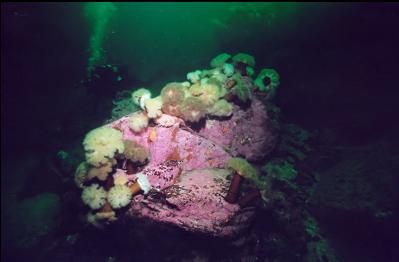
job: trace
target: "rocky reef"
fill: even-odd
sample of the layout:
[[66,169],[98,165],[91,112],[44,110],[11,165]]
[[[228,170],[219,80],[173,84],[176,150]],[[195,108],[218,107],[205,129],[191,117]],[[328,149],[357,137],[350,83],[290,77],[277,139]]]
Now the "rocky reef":
[[[260,191],[265,192],[268,183],[249,183],[239,191],[240,183],[232,181],[238,171],[228,167],[228,161],[235,156],[254,163],[265,158],[276,146],[278,138],[278,123],[269,116],[265,103],[268,94],[273,92],[277,85],[259,88],[247,72],[253,72],[255,61],[252,56],[241,53],[234,56],[224,54],[217,56],[210,63],[213,68],[193,72],[186,74],[189,81],[168,83],[161,92],[160,96],[153,98],[149,89],[141,88],[132,93],[132,102],[142,109],[94,130],[88,133],[83,143],[86,153],[86,160],[78,168],[74,180],[83,191],[82,196],[84,204],[92,207],[87,216],[89,223],[102,228],[108,224],[123,221],[142,219],[156,223],[179,227],[187,231],[220,237],[231,237],[236,236],[249,226],[254,217],[256,200],[252,206],[252,200],[260,199]],[[235,201],[226,201],[226,196],[233,189],[238,196]],[[238,200],[245,199],[245,205]],[[245,179],[246,174],[239,175]]]
[[[155,232],[167,232],[169,237],[184,233],[194,237],[206,237],[209,241],[228,240],[226,249],[241,247],[240,256],[250,259],[275,257],[291,260],[307,257],[308,261],[335,260],[329,244],[322,235],[316,219],[304,208],[316,182],[316,174],[297,166],[310,150],[306,142],[310,135],[300,127],[279,123],[279,109],[272,102],[280,82],[277,71],[265,67],[256,77],[255,60],[251,55],[240,53],[234,56],[224,53],[212,59],[209,69],[197,70],[187,74],[187,81],[167,83],[155,98],[149,88],[139,88],[132,93],[130,103],[140,108],[89,132],[83,142],[86,158],[78,167],[75,174],[75,183],[82,191],[82,199],[87,208],[86,222],[100,229],[118,228],[128,234],[130,239],[145,243],[150,240],[139,236]],[[181,254],[180,259],[191,254]]]

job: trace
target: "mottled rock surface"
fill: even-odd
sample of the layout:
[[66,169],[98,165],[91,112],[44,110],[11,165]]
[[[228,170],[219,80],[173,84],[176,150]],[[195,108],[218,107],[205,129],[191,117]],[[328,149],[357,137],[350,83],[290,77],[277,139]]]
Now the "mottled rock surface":
[[252,208],[240,209],[239,205],[227,203],[224,199],[229,186],[229,180],[226,178],[230,171],[225,169],[197,169],[189,172],[182,173],[174,184],[156,193],[151,193],[147,196],[139,195],[135,197],[129,210],[128,215],[145,219],[150,219],[157,222],[175,225],[189,231],[197,232],[219,236],[231,236],[240,232],[248,226],[254,212]]
[[208,119],[204,128],[201,129],[199,133],[203,136],[228,149],[233,156],[241,156],[245,158],[249,161],[258,161],[265,157],[275,146],[277,142],[277,135],[276,128],[268,115],[265,107],[262,102],[254,98],[250,106],[245,110],[236,105],[234,107],[233,116],[229,119],[221,121]]
[[[231,181],[226,177],[231,173],[225,168],[228,160],[231,156],[224,148],[192,131],[183,129],[177,125],[165,127],[159,125],[149,128],[138,134],[131,131],[128,125],[128,117],[124,117],[110,125],[122,131],[124,139],[132,140],[137,142],[149,149],[151,157],[150,161],[141,171],[148,177],[153,189],[148,195],[136,195],[126,216],[133,219],[141,218],[164,224],[174,225],[189,231],[203,233],[216,236],[231,236],[239,232],[249,225],[253,212],[252,208],[242,209],[236,204],[230,204],[223,200]],[[136,180],[134,173],[128,177],[132,182]]]
[[[236,204],[227,203],[224,199],[230,184],[230,172],[226,167],[226,163],[232,156],[243,155],[251,160],[259,159],[272,150],[276,140],[272,126],[268,125],[268,119],[265,108],[260,102],[255,100],[249,109],[243,110],[236,107],[234,116],[227,120],[208,120],[207,124],[198,132],[192,130],[186,126],[182,120],[176,119],[175,124],[171,116],[167,124],[159,123],[149,127],[140,133],[133,132],[129,127],[129,120],[128,115],[110,124],[113,127],[123,132],[123,139],[134,141],[149,149],[150,155],[150,160],[140,171],[147,176],[153,188],[148,195],[139,194],[134,197],[130,207],[125,214],[125,219],[129,220],[142,219],[162,224],[176,226],[188,231],[222,237],[234,236],[249,226],[254,213],[253,208],[241,208]],[[132,174],[128,176],[132,184],[136,179],[136,175]]]

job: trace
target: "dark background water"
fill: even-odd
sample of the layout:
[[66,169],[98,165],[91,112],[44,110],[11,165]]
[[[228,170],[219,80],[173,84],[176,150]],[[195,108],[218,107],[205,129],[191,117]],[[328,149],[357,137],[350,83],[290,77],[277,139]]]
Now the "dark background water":
[[106,87],[89,89],[83,87],[81,83],[85,78],[88,55],[88,45],[91,29],[80,3],[59,4],[43,3],[22,4],[2,3],[1,58],[1,83],[2,211],[6,201],[5,195],[17,187],[24,188],[21,199],[44,191],[57,192],[63,183],[47,172],[44,163],[62,149],[79,152],[80,142],[87,131],[103,123],[109,116],[116,91],[143,86],[149,87],[156,93],[167,81],[184,81],[186,72],[207,67],[211,58],[222,52],[232,53],[245,52],[256,56],[257,68],[274,67],[281,75],[281,86],[276,99],[284,120],[324,134],[330,144],[346,146],[367,146],[382,141],[393,144],[398,141],[399,125],[398,116],[399,70],[399,6],[394,3],[332,4],[292,4],[168,3],[118,3],[116,15],[111,19],[104,44],[109,63],[121,65],[128,70],[121,82],[110,79]]
[[[185,78],[185,74],[191,70],[207,67],[209,59],[220,52],[245,52],[253,54],[257,59],[258,68],[269,66],[276,68],[281,74],[282,86],[277,99],[286,116],[294,121],[313,128],[326,127],[336,129],[346,142],[363,142],[381,135],[395,134],[398,127],[394,117],[398,109],[396,105],[398,54],[397,50],[398,36],[394,29],[397,24],[397,4],[283,4],[267,8],[263,20],[250,21],[248,13],[228,13],[228,3],[210,4],[173,4],[121,4],[117,15],[113,18],[105,44],[110,62],[127,65],[130,77],[124,85],[132,87],[145,85],[158,90],[164,82]],[[71,122],[76,121],[76,109],[84,113],[86,104],[77,98],[83,91],[76,86],[84,77],[88,54],[89,27],[80,4],[3,4],[2,9],[2,100],[2,121],[10,132],[4,132],[4,145],[18,150],[43,146],[42,136],[51,137],[56,128],[67,129]],[[17,138],[24,134],[23,148]],[[226,26],[220,26],[215,20],[221,20]],[[27,126],[31,132],[25,133]],[[114,90],[109,93],[110,98]]]

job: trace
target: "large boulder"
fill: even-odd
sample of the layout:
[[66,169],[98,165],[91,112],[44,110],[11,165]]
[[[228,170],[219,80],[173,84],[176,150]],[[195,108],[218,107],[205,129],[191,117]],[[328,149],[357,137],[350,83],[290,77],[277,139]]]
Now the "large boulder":
[[[254,213],[252,208],[241,209],[238,204],[229,204],[223,199],[229,189],[231,172],[226,167],[227,162],[231,155],[222,147],[210,140],[183,126],[175,125],[167,127],[159,125],[151,127],[140,133],[133,133],[129,127],[128,117],[124,117],[110,125],[122,131],[124,139],[134,141],[149,149],[151,157],[149,163],[141,170],[148,178],[154,190],[147,195],[135,195],[129,209],[124,215],[125,221],[130,219],[134,221],[139,218],[158,223],[179,227],[188,231],[223,237],[232,236],[240,232],[248,226]],[[132,174],[128,176],[131,181],[136,181],[136,175]]]
[[245,208],[241,209],[237,204],[229,204],[224,199],[230,183],[227,178],[230,172],[228,169],[195,169],[181,174],[173,185],[165,188],[159,192],[148,196],[139,195],[135,197],[127,214],[133,218],[140,218],[166,224],[177,226],[191,232],[202,233],[220,237],[231,236],[235,235],[248,227],[254,212],[254,208]]

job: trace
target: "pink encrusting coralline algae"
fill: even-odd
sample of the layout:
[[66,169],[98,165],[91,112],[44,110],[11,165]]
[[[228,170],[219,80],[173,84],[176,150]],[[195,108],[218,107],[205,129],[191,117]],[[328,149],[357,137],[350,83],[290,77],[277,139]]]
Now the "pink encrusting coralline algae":
[[149,219],[157,222],[176,225],[188,231],[203,233],[221,237],[226,236],[232,236],[246,228],[251,220],[254,212],[253,208],[241,208],[235,204],[230,204],[225,201],[224,197],[228,190],[229,182],[226,178],[230,171],[223,169],[198,169],[183,173],[179,177],[177,182],[159,192],[151,194],[147,197],[140,195],[136,196],[133,200],[129,213],[133,217],[137,217],[145,219]]
[[[147,167],[154,167],[168,160],[172,160],[181,161],[181,168],[184,170],[188,170],[211,167],[224,168],[227,161],[231,156],[225,151],[223,147],[217,145],[212,141],[202,137],[195,133],[183,129],[177,126],[167,127],[157,126],[148,128],[140,133],[135,133],[129,128],[128,119],[129,118],[125,117],[111,124],[111,126],[116,127],[122,131],[124,139],[134,141],[149,149],[150,153],[151,159]],[[151,138],[155,132],[154,138]]]
[[[148,128],[140,133],[136,133],[130,130],[127,117],[123,117],[110,125],[122,131],[124,139],[134,141],[149,149],[151,157],[149,162],[141,171],[149,180],[153,189],[147,196],[137,195],[133,198],[132,204],[127,216],[133,219],[138,217],[148,219],[153,221],[176,225],[188,231],[205,233],[217,236],[232,236],[248,226],[253,214],[252,208],[241,209],[237,204],[231,204],[225,201],[224,197],[227,192],[230,182],[226,177],[230,172],[226,167],[227,161],[232,157],[224,148],[211,140],[203,137],[198,134],[177,125],[166,127],[158,125]],[[128,175],[131,182],[136,181],[136,174]]]
[[232,156],[242,156],[250,161],[256,161],[261,159],[267,155],[274,147],[277,142],[277,134],[272,122],[268,115],[265,107],[262,102],[253,97],[250,107],[245,110],[236,105],[234,107],[233,116],[229,119],[220,121],[208,119],[205,126],[200,130],[200,134],[221,146],[227,148]]

